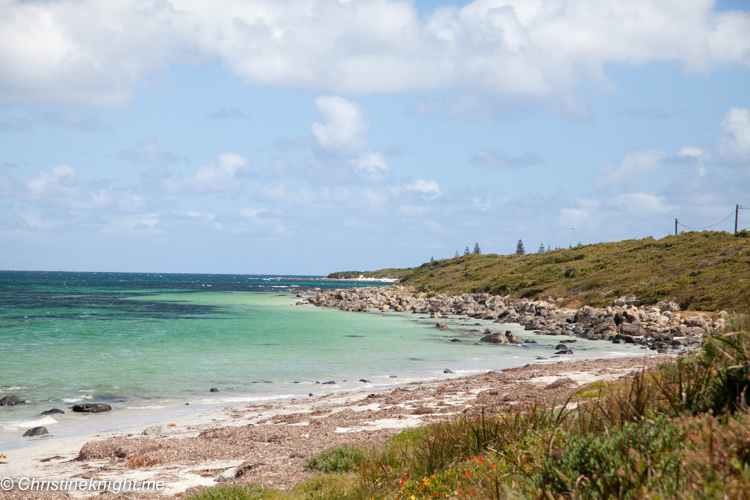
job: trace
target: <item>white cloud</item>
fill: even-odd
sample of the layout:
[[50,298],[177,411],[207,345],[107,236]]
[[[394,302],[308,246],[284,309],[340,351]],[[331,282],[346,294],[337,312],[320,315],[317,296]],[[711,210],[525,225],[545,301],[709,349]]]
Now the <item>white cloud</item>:
[[116,198],[114,194],[95,183],[83,186],[79,184],[77,171],[70,165],[62,164],[54,167],[49,171],[41,171],[38,176],[26,183],[23,191],[17,194],[18,198],[44,203],[50,203],[76,209],[91,209],[107,207],[113,203]]
[[118,156],[123,159],[140,163],[157,165],[167,163],[175,163],[181,160],[175,153],[162,151],[159,146],[156,137],[151,136],[146,138],[140,143],[133,147],[120,152]]
[[24,2],[0,0],[0,105],[44,104],[120,106],[131,97],[134,86],[167,69],[170,64],[220,61],[250,84],[341,93],[384,92],[419,92],[450,88],[462,94],[457,108],[478,107],[477,96],[511,101],[552,103],[560,110],[581,111],[573,92],[585,78],[603,81],[604,67],[610,63],[638,64],[667,60],[681,61],[689,70],[706,71],[721,65],[750,65],[750,16],[742,11],[715,12],[709,0],[686,0],[669,2],[604,0],[477,0],[461,8],[442,6],[421,20],[412,1],[386,0],[364,1],[251,0],[195,1],[82,0],[74,2]]
[[264,213],[268,211],[269,210],[264,208],[262,209],[240,209],[239,214],[243,217],[250,219],[254,219],[260,214]]
[[684,147],[677,151],[677,157],[703,158],[707,157],[708,153],[706,150],[700,148],[694,147]]
[[721,121],[721,125],[724,135],[719,140],[718,147],[723,159],[732,163],[750,162],[750,109],[735,107],[729,110]]
[[200,166],[188,175],[174,179],[165,179],[162,184],[165,191],[172,194],[205,194],[239,190],[242,186],[240,179],[248,174],[250,170],[250,160],[240,155],[232,153],[224,153],[218,156],[218,162]]
[[507,155],[500,149],[483,149],[471,156],[471,162],[476,166],[488,168],[496,168],[500,169],[509,168],[519,168],[531,166],[543,162],[541,156],[533,152],[525,152],[517,157],[511,157]]
[[628,194],[617,196],[607,201],[606,204],[610,206],[620,207],[625,211],[630,214],[644,217],[645,216],[665,214],[672,212],[679,207],[666,204],[664,197],[657,196],[651,193],[641,192],[637,192]]
[[366,151],[356,158],[351,162],[354,167],[356,174],[364,181],[368,183],[378,183],[383,181],[390,175],[390,169],[387,163],[383,157],[379,152],[371,151]]
[[324,123],[314,123],[311,128],[314,137],[319,147],[324,150],[337,153],[350,154],[355,153],[367,148],[368,144],[366,135],[369,127],[369,122],[366,112],[362,106],[337,96],[318,97],[314,102],[324,119]]
[[414,181],[403,186],[406,191],[412,191],[422,193],[431,197],[438,196],[442,194],[440,190],[439,185],[436,181],[432,180],[428,181],[422,179],[418,179]]
[[637,185],[641,182],[641,175],[658,170],[661,166],[661,161],[665,159],[667,155],[664,151],[652,149],[635,150],[627,154],[620,163],[611,163],[602,168],[599,175],[596,180],[596,187],[599,189],[604,189],[614,185],[627,187],[631,187]]

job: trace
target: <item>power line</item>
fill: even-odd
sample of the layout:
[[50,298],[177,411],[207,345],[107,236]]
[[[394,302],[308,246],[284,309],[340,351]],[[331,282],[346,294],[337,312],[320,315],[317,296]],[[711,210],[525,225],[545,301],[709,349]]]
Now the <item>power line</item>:
[[733,211],[726,217],[720,221],[714,224],[706,226],[700,227],[694,227],[684,224],[683,222],[677,221],[678,224],[688,229],[697,230],[710,228],[722,223],[734,215],[735,215],[735,212]]

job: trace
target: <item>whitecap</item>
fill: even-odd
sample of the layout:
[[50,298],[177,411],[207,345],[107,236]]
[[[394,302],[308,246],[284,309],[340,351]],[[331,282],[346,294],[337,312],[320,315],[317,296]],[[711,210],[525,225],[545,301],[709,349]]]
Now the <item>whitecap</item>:
[[39,419],[24,421],[8,422],[4,424],[4,427],[11,429],[24,428],[31,428],[56,424],[59,422],[53,418],[49,416],[44,417]]

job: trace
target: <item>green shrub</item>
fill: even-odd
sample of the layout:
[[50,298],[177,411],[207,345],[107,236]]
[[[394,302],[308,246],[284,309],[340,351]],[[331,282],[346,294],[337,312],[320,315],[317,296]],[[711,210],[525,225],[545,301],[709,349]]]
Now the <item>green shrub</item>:
[[304,466],[307,470],[325,472],[329,473],[336,472],[350,472],[358,469],[359,465],[368,455],[368,450],[359,447],[347,446],[342,446],[329,449],[306,460]]

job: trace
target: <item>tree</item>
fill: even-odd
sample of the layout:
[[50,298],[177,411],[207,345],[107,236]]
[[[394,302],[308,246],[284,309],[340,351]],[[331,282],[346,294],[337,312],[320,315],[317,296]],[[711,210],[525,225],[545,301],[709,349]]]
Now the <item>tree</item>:
[[525,253],[525,251],[523,243],[521,239],[519,239],[517,245],[516,252],[514,252],[518,255],[524,255]]
[[539,248],[538,253],[544,253],[545,251],[545,249],[543,243],[541,243]]
[[569,243],[569,249],[572,249],[573,248],[571,243],[570,245]]
[[551,247],[552,246],[548,245],[547,250],[548,252],[551,251]]
[[470,254],[469,247],[467,246],[464,252],[464,256],[466,256]]
[[577,247],[583,246],[582,245],[582,244],[580,240],[576,246]]
[[459,251],[457,250],[455,254],[454,258],[458,258],[459,256]]
[[481,253],[480,247],[479,247],[478,243],[475,243],[475,247],[474,248],[473,253],[476,254],[480,255]]
[[435,261],[434,257],[435,256],[431,257],[430,262],[434,262]]

